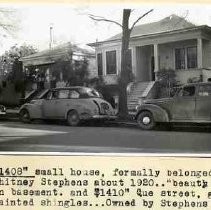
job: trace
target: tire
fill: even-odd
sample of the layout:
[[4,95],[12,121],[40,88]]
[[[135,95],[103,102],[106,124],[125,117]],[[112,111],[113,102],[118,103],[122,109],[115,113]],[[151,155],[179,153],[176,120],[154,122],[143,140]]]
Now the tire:
[[67,122],[69,126],[78,126],[80,123],[80,118],[78,112],[74,110],[70,111],[69,111],[67,115]]
[[152,113],[148,111],[142,111],[142,112],[138,114],[137,118],[137,122],[141,129],[147,130],[151,130],[155,128],[156,124],[156,122],[154,120]]
[[19,118],[21,122],[26,123],[30,123],[31,121],[31,120],[28,110],[24,109],[20,111]]

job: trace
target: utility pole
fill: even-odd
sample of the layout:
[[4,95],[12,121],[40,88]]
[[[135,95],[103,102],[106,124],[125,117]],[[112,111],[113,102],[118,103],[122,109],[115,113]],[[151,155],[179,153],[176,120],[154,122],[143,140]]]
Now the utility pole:
[[50,27],[50,37],[49,48],[52,49],[53,41],[53,25],[51,22]]

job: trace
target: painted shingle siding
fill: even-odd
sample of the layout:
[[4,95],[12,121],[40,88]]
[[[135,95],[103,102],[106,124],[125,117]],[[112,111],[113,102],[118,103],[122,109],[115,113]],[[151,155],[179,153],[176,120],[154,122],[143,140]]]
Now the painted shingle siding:
[[96,63],[96,61],[95,57],[90,57],[88,61],[88,68],[89,78],[99,77],[98,76]]

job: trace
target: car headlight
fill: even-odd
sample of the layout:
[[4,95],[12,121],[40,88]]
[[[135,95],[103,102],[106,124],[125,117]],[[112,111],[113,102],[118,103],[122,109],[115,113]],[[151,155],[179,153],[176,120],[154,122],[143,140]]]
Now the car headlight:
[[3,113],[4,112],[6,111],[6,107],[2,105],[0,105],[0,109]]
[[144,101],[141,97],[138,101],[139,106],[140,105],[143,104]]

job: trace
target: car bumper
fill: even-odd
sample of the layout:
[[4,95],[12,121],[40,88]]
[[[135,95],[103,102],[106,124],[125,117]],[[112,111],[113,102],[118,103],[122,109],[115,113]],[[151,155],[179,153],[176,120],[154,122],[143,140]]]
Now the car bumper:
[[6,112],[2,111],[0,111],[0,115],[6,115]]

